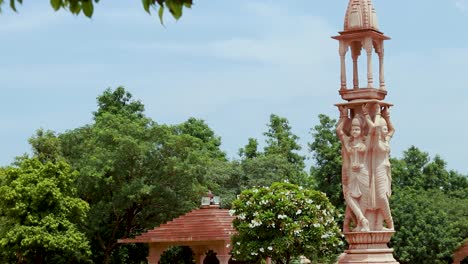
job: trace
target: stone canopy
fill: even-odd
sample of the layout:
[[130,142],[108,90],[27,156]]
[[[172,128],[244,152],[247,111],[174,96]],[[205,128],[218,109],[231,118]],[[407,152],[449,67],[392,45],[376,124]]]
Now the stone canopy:
[[231,223],[235,217],[229,215],[228,209],[220,209],[218,205],[207,205],[192,211],[171,221],[161,225],[153,229],[134,238],[120,239],[118,243],[149,243],[149,249],[148,264],[157,264],[163,252],[170,247],[175,246],[188,246],[192,249],[197,264],[202,264],[207,251],[211,250],[216,253],[220,264],[228,264],[230,257],[231,244],[230,246],[231,236],[236,232]]

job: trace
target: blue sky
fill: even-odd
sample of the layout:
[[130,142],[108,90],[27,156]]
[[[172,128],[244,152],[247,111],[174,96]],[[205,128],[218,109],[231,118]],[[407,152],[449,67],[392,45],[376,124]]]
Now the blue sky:
[[[0,16],[0,88],[2,92],[0,142],[0,165],[8,165],[17,156],[30,151],[27,140],[39,127],[60,132],[90,123],[92,113],[96,108],[96,97],[107,88],[122,85],[145,104],[147,115],[160,123],[177,124],[192,116],[204,119],[222,139],[222,148],[232,157],[236,157],[237,151],[251,137],[262,139],[270,113],[287,117],[304,147],[311,141],[310,128],[316,125],[320,112],[338,118],[338,112],[333,105],[340,102],[338,43],[330,38],[342,30],[344,14],[348,0],[317,1],[305,0],[286,1],[260,0],[217,1],[197,0],[191,10],[186,10],[181,20],[176,22],[166,14],[166,26],[162,28],[156,16],[147,16],[138,1],[107,1],[98,3],[92,19],[72,15],[64,11],[54,12],[47,1],[26,1],[17,14],[5,8]],[[392,155],[399,157],[412,144],[433,155],[438,154],[448,162],[448,168],[467,174],[468,122],[468,0],[398,0],[374,0],[381,30],[393,39],[386,42],[385,72],[389,94],[385,100],[394,104],[392,119],[397,131],[392,141]]]

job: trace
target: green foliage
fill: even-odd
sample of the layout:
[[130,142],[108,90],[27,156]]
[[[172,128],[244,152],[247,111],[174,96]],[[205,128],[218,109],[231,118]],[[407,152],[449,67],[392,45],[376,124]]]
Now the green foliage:
[[116,256],[134,254],[133,263],[144,260],[146,256],[134,253],[135,248],[121,246],[116,240],[120,238],[131,237],[188,211],[197,205],[201,194],[207,191],[206,185],[222,184],[224,180],[213,176],[211,166],[215,164],[224,167],[225,155],[219,148],[220,140],[203,121],[192,118],[182,124],[174,126],[158,125],[144,115],[144,107],[141,102],[133,99],[131,94],[121,87],[114,90],[107,90],[97,98],[99,108],[94,114],[94,123],[59,135],[61,153],[80,174],[78,185],[80,190],[80,196],[91,205],[86,227],[86,232],[92,243],[93,260],[98,263],[108,263],[113,259],[113,263],[123,263],[124,259]]
[[392,210],[395,221],[396,232],[392,239],[392,245],[396,251],[395,256],[400,263],[449,263],[452,255],[454,251],[468,235],[468,220],[465,213],[468,212],[468,200],[450,197],[440,190],[417,190],[410,188],[404,188],[394,192],[392,199]]
[[104,114],[118,114],[126,116],[130,118],[143,118],[144,106],[140,101],[136,100],[132,100],[132,95],[121,86],[113,90],[109,88],[104,91],[102,95],[98,96],[97,100],[98,106],[98,110],[94,114],[95,119],[98,118]]
[[178,246],[176,247],[172,247],[168,249],[163,253],[161,257],[160,264],[190,264],[194,263],[193,257],[193,253],[190,247],[184,246]]
[[298,137],[291,132],[291,128],[287,119],[273,114],[270,117],[270,121],[267,125],[268,131],[263,134],[266,136],[266,145],[263,152],[258,151],[258,141],[250,137],[247,145],[239,150],[239,155],[241,156],[239,185],[241,190],[255,186],[269,186],[274,182],[287,180],[295,184],[309,186],[308,177],[304,170],[305,166],[304,162],[305,157],[297,153],[301,148],[298,142]]
[[179,135],[189,135],[202,141],[202,145],[206,150],[212,157],[217,159],[226,160],[226,154],[220,150],[221,142],[221,138],[215,135],[214,131],[202,120],[191,117],[183,123],[179,125],[175,126],[175,133]]
[[26,263],[62,263],[66,260],[77,263],[85,260],[90,253],[88,240],[78,227],[83,224],[89,207],[87,203],[77,197],[77,191],[75,183],[77,176],[65,162],[61,161],[43,163],[36,158],[24,158],[17,161],[18,165],[0,170],[0,215],[1,219],[0,230],[0,259],[3,263],[7,262]]
[[[410,187],[419,190],[428,190],[433,189],[444,190],[455,195],[456,192],[468,190],[468,183],[465,176],[459,174],[453,171],[448,171],[446,168],[446,162],[436,155],[432,162],[428,153],[424,152],[413,146],[411,146],[408,150],[404,151],[402,160],[392,159],[393,186],[395,188],[401,188]],[[458,194],[463,196],[462,193]]]
[[275,183],[270,187],[255,188],[243,191],[233,203],[231,213],[237,216],[233,223],[238,233],[232,238],[234,258],[257,262],[270,256],[275,263],[290,263],[293,258],[303,255],[316,259],[329,258],[339,251],[342,243],[340,230],[335,221],[337,214],[333,206],[322,192],[307,189],[288,183]]
[[315,164],[310,168],[310,174],[313,179],[317,189],[327,194],[332,204],[336,207],[344,211],[344,201],[342,192],[341,175],[342,164],[341,151],[341,144],[335,132],[336,126],[336,120],[322,114],[319,117],[320,124],[314,127],[311,132],[314,140],[309,146]]
[[431,161],[429,154],[413,146],[405,151],[402,159],[392,159],[392,170],[394,194],[392,198],[392,210],[395,221],[396,233],[392,239],[392,243],[397,253],[395,254],[401,263],[446,263],[450,261],[453,252],[468,236],[468,220],[465,215],[468,210],[468,178],[455,172],[446,170],[446,163],[438,155]]
[[[191,8],[193,1],[191,0],[142,0],[143,9],[149,14],[151,14],[151,9],[158,9],[158,15],[162,24],[163,18],[164,9],[167,8],[174,18],[178,19],[182,16],[183,8]],[[91,18],[94,12],[94,5],[98,3],[101,0],[50,0],[50,4],[52,8],[56,11],[63,9],[70,11],[72,14],[77,15],[83,13],[86,17]],[[13,11],[17,12],[17,3],[22,4],[24,0],[10,0],[10,7]],[[0,12],[2,11],[1,7],[3,6],[4,2],[3,0],[0,0]]]
[[306,176],[304,171],[298,168],[296,164],[290,163],[285,156],[279,154],[265,155],[263,154],[251,159],[246,159],[241,162],[241,166],[242,174],[240,183],[242,189],[250,188],[254,186],[269,186],[274,182],[289,181],[292,183],[302,185],[306,183]]
[[257,139],[253,138],[249,138],[248,140],[248,144],[243,148],[242,147],[239,151],[239,156],[242,158],[248,159],[252,159],[258,156],[259,155],[258,148],[258,143]]
[[48,161],[54,162],[60,159],[61,153],[61,148],[59,139],[53,131],[47,130],[39,129],[34,136],[29,139],[29,143],[32,147],[34,156],[42,162],[44,163]]
[[298,142],[299,139],[300,138],[291,132],[291,128],[287,119],[280,117],[276,115],[272,114],[270,117],[270,122],[268,125],[268,131],[263,134],[267,137],[266,141],[267,145],[264,150],[265,155],[281,155],[285,157],[290,163],[295,165],[302,169],[305,167],[304,163],[305,157],[296,152],[302,149]]

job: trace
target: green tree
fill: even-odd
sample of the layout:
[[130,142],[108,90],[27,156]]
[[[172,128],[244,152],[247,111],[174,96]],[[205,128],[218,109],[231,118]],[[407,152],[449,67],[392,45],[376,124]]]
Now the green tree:
[[461,175],[454,171],[447,170],[445,161],[440,156],[436,155],[432,160],[427,152],[424,152],[412,145],[408,150],[404,151],[402,159],[392,159],[393,184],[394,188],[401,188],[410,187],[419,190],[429,190],[433,189],[444,190],[450,193],[454,192],[458,192],[467,188],[466,176]]
[[305,166],[304,162],[305,157],[299,154],[301,147],[298,142],[299,137],[292,133],[288,120],[273,114],[270,117],[270,121],[267,125],[268,131],[264,133],[265,137],[266,145],[263,152],[258,150],[258,141],[250,137],[247,145],[239,150],[239,154],[241,158],[239,165],[241,173],[239,180],[239,185],[241,190],[257,186],[270,186],[273,182],[286,180],[292,183],[307,186],[309,185],[308,176],[304,170]]
[[[145,258],[145,251],[138,247],[118,244],[117,239],[133,236],[188,211],[197,205],[201,194],[207,192],[206,184],[217,180],[207,178],[209,167],[217,161],[225,161],[224,153],[219,150],[220,141],[203,121],[191,119],[180,125],[173,126],[159,125],[144,115],[144,107],[141,102],[133,99],[130,93],[120,87],[114,90],[107,89],[98,99],[99,108],[94,114],[94,123],[59,135],[61,153],[80,174],[78,185],[81,197],[89,203],[91,207],[87,221],[86,232],[92,243],[93,260],[98,263],[137,263]],[[132,259],[122,257],[132,254]],[[142,254],[134,253],[141,250]]]
[[33,137],[31,137],[28,141],[32,148],[34,156],[42,162],[44,163],[48,161],[54,162],[59,160],[61,156],[61,150],[60,141],[55,132],[49,130],[39,129]]
[[468,212],[468,200],[450,197],[440,190],[435,189],[431,190],[418,190],[407,187],[394,192],[392,199],[392,211],[395,222],[396,232],[392,239],[392,245],[395,250],[395,256],[400,263],[426,263],[430,264],[447,263],[451,262],[452,254],[457,247],[461,245],[462,241],[468,237],[468,221],[466,218],[466,212]]
[[291,128],[287,119],[280,117],[276,115],[272,114],[270,117],[270,123],[266,126],[268,126],[268,131],[263,134],[266,136],[266,141],[267,145],[265,146],[264,151],[265,155],[276,155],[278,154],[284,156],[291,164],[295,164],[299,168],[304,169],[305,165],[304,164],[305,157],[296,152],[301,150],[301,147],[298,142],[299,138],[298,136],[292,133]]
[[258,148],[258,143],[257,139],[253,138],[249,138],[248,140],[248,144],[243,148],[242,147],[239,151],[239,155],[241,158],[248,159],[252,159],[258,156],[259,155]]
[[340,237],[341,233],[335,221],[336,213],[335,209],[323,193],[307,189],[288,183],[275,183],[270,187],[255,188],[243,191],[234,202],[230,212],[238,217],[232,222],[238,233],[232,238],[234,258],[258,263],[267,257],[271,257],[275,263],[288,264],[295,258],[304,255],[315,260],[329,258],[339,251],[342,243]]
[[[145,11],[149,14],[151,14],[151,9],[158,10],[158,15],[162,23],[164,10],[167,8],[172,15],[175,19],[179,19],[182,15],[184,7],[189,9],[192,5],[193,0],[142,0],[142,4]],[[50,3],[53,9],[56,11],[63,9],[70,11],[73,15],[78,15],[82,13],[87,17],[92,17],[94,10],[94,5],[98,3],[101,0],[50,0]],[[17,4],[22,4],[24,0],[10,0],[10,8],[16,12],[17,10]],[[0,0],[0,12],[2,11],[1,7],[3,6],[5,0]]]
[[89,208],[88,204],[77,197],[77,191],[75,183],[77,178],[77,173],[72,171],[69,165],[62,161],[42,163],[38,158],[20,158],[17,162],[17,166],[11,166],[0,170],[0,259],[2,263],[78,263],[86,260],[90,253],[89,243],[84,233],[80,232],[79,226],[83,225]]
[[313,138],[313,142],[309,144],[309,149],[312,153],[312,156],[315,164],[311,166],[310,174],[317,189],[327,194],[332,204],[341,210],[344,210],[344,201],[342,192],[341,175],[342,166],[341,148],[341,144],[335,132],[336,126],[336,120],[322,114],[318,116],[320,124],[315,126],[311,131]]
[[468,220],[465,215],[468,210],[468,177],[446,169],[446,162],[436,155],[431,161],[429,154],[413,146],[404,152],[402,159],[392,159],[392,173],[394,193],[392,197],[392,210],[395,221],[396,233],[392,239],[392,243],[397,253],[396,256],[401,263],[446,263],[450,261],[453,252],[468,235]]
[[220,150],[221,142],[221,138],[215,135],[214,131],[202,120],[191,117],[186,121],[180,124],[175,126],[175,130],[176,134],[181,135],[189,135],[193,137],[201,140],[206,151],[212,155],[212,158],[226,160],[226,153]]
[[242,160],[240,164],[242,173],[240,184],[242,189],[251,188],[255,186],[269,186],[274,182],[288,181],[295,184],[300,184],[302,185],[307,184],[306,178],[307,176],[305,172],[297,167],[296,165],[289,162],[286,157],[279,154],[269,155],[262,154],[254,158]]

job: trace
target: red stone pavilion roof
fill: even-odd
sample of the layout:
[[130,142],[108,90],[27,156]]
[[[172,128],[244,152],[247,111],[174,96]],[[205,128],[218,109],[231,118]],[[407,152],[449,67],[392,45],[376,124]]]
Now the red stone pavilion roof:
[[235,217],[229,215],[228,209],[221,209],[217,206],[210,206],[207,208],[196,209],[188,213],[138,236],[133,239],[120,239],[118,243],[150,243],[161,242],[165,243],[182,242],[211,241],[221,240],[225,241],[229,241],[235,232],[232,223]]

